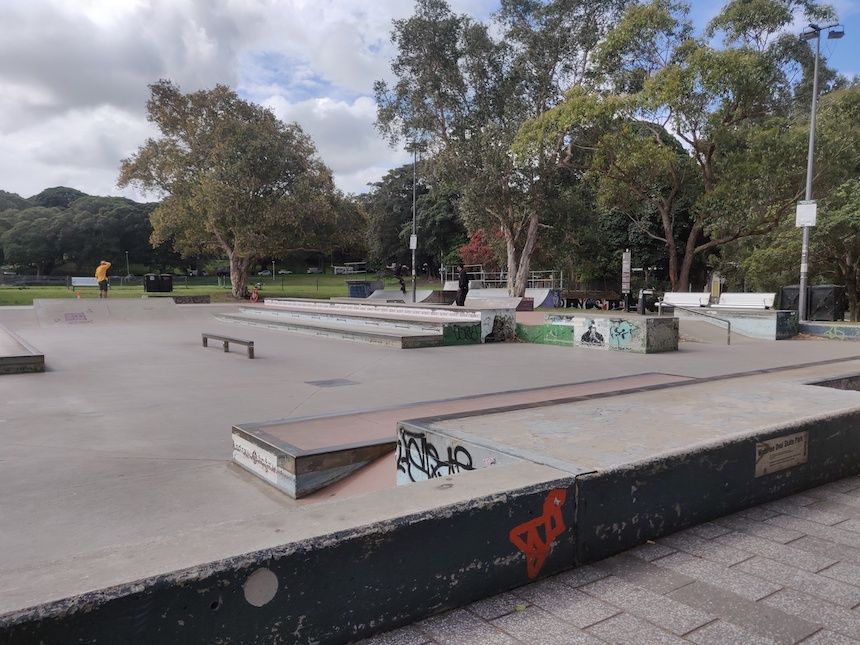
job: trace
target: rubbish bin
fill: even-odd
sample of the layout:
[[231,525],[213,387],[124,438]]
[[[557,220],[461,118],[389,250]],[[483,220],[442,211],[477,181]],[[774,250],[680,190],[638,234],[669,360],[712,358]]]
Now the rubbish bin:
[[637,313],[644,316],[646,313],[655,311],[656,300],[653,289],[643,289],[639,291],[639,296],[637,304]]
[[366,298],[370,296],[372,292],[370,281],[362,280],[348,280],[346,281],[348,288],[348,297],[353,298]]
[[791,285],[781,287],[780,292],[780,300],[779,309],[784,310],[797,311],[799,306],[799,295],[800,289],[799,285]]
[[817,285],[809,287],[808,310],[808,319],[812,321],[833,321],[842,320],[846,309],[845,298],[845,290],[844,286],[828,284],[830,285]]
[[173,292],[173,285],[172,274],[161,274],[160,278],[161,284],[161,292]]
[[143,284],[144,288],[144,292],[148,293],[159,292],[163,291],[162,286],[162,282],[160,276],[156,274],[145,274]]

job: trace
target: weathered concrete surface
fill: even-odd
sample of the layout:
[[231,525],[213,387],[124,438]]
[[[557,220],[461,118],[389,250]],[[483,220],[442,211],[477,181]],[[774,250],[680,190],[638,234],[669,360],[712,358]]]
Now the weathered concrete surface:
[[[550,405],[463,417],[400,422],[402,445],[407,435],[413,448],[433,467],[415,469],[432,479],[434,467],[447,475],[473,469],[502,467],[516,458],[548,465],[576,476],[577,511],[576,524],[576,563],[590,562],[680,528],[860,471],[860,392],[810,384],[820,373],[814,370],[675,386],[667,390],[621,395],[609,399]],[[853,365],[851,385],[860,382],[860,365]],[[835,379],[844,386],[846,379]]]
[[839,645],[860,642],[860,613],[855,605],[860,587],[857,520],[860,506],[860,477],[851,477],[681,531],[613,557],[569,571],[363,641],[361,645],[440,645],[456,642],[474,642],[470,637],[489,643],[658,643],[736,644],[795,643]]
[[0,374],[15,374],[41,372],[45,370],[44,356],[41,352],[4,326],[0,324]]
[[706,315],[697,315],[679,308],[675,308],[675,316],[682,319],[690,318],[725,328],[725,323],[718,322],[715,318],[731,321],[732,333],[737,332],[749,337],[764,340],[783,340],[795,337],[798,332],[798,326],[797,313],[786,310],[725,309],[714,309],[702,308],[701,313]]
[[[403,513],[384,495],[344,500],[336,490],[299,519],[302,503],[290,499],[230,464],[230,425],[244,421],[338,413],[488,393],[657,372],[690,377],[708,377],[829,360],[843,360],[860,354],[853,344],[815,340],[774,343],[751,341],[730,347],[708,343],[683,343],[678,352],[651,355],[599,352],[566,352],[554,347],[517,343],[401,352],[381,347],[254,329],[258,357],[252,362],[239,355],[204,351],[198,344],[201,330],[229,332],[235,328],[213,322],[211,313],[236,309],[228,305],[188,305],[162,317],[95,320],[92,324],[40,325],[33,308],[0,308],[0,321],[46,354],[47,373],[4,378],[0,434],[2,441],[0,563],[0,611],[8,611],[169,572],[334,531],[346,521],[361,525]],[[465,474],[469,497],[491,494],[474,472]],[[497,474],[508,488],[528,484],[514,466]],[[323,389],[310,383],[339,377],[351,385]],[[839,365],[821,367],[824,376],[838,372]],[[69,299],[65,312],[73,312],[77,303]],[[421,504],[411,497],[409,503],[417,513]],[[434,508],[446,501],[433,497]]]
[[832,322],[818,322],[808,321],[799,324],[799,331],[804,334],[824,338],[828,340],[844,341],[847,340],[851,341],[860,340],[860,323]]
[[[508,478],[491,471],[472,473],[468,480],[425,483],[385,492],[350,515],[357,523],[345,519],[343,503],[306,508],[291,522],[281,519],[275,534],[250,540],[246,554],[229,557],[25,610],[0,615],[0,640],[19,644],[52,642],[127,643],[181,642],[210,643],[342,643],[409,620],[485,597],[490,590],[510,588],[569,566],[573,556],[574,495],[568,493],[573,480],[554,470],[530,464],[515,466],[519,484],[511,488]],[[536,554],[520,543],[520,530],[529,533],[534,516],[545,517],[552,545]]]
[[[618,317],[610,315],[546,314],[544,327],[534,331],[524,329],[517,334],[524,340],[534,337],[530,342],[546,342],[550,344],[568,344],[579,347],[605,349],[638,353],[654,353],[677,350],[679,341],[679,323],[675,318],[653,317]],[[569,333],[551,327],[569,328]]]
[[[492,409],[505,406],[542,404],[552,400],[562,402],[635,390],[655,388],[683,381],[684,377],[659,374],[643,374],[628,377],[542,388],[533,388],[488,395],[470,396],[405,406],[398,406],[343,415],[324,415],[317,417],[239,424],[233,426],[233,461],[255,475],[295,498],[303,497],[350,474],[370,460],[378,449],[388,445],[393,453],[396,440],[395,430],[398,420],[409,417],[449,414]],[[297,462],[303,460],[315,465],[321,465],[316,459],[332,456],[331,468],[307,470],[306,485],[296,486]],[[404,459],[397,455],[398,475],[420,465],[413,459]],[[395,485],[394,470],[380,479],[375,487],[379,490]],[[345,462],[344,457],[348,455],[356,458]],[[355,449],[369,447],[370,453]]]

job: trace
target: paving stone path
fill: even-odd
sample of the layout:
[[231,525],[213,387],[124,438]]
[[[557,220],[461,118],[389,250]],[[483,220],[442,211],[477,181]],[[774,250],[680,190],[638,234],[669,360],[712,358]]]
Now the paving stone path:
[[584,566],[363,641],[363,645],[464,645],[517,644],[550,645],[618,643],[642,645],[684,643],[723,645],[794,644],[815,645],[860,643],[860,477],[851,477],[684,530],[591,565]]

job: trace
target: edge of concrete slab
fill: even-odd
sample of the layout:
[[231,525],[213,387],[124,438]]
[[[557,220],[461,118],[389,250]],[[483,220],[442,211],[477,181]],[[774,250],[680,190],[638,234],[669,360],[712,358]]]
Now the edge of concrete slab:
[[[500,472],[489,479],[476,473],[480,479],[495,483],[498,491],[470,498],[464,485],[460,500],[410,513],[246,553],[0,615],[0,639],[21,644],[85,640],[90,643],[217,642],[263,643],[285,638],[294,643],[339,643],[363,637],[444,610],[570,567],[573,561],[574,480],[552,469],[527,464],[512,466],[508,474],[520,473],[520,483],[504,485]],[[445,497],[454,481],[429,482],[410,492],[429,498]],[[536,548],[535,537],[543,526],[549,531],[546,541]],[[402,489],[389,495],[404,502],[411,493]]]

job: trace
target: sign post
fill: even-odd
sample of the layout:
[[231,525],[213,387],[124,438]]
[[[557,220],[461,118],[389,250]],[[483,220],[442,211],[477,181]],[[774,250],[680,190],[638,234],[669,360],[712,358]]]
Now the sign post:
[[630,311],[631,272],[631,268],[632,256],[630,250],[626,249],[623,253],[622,258],[622,269],[621,288],[624,299],[625,311]]

